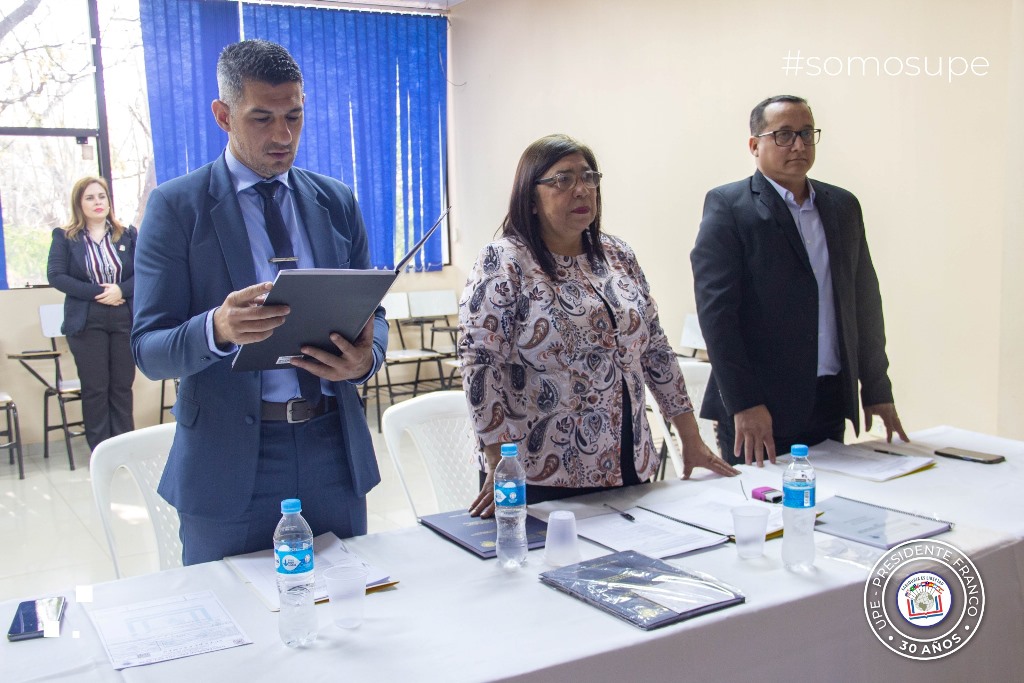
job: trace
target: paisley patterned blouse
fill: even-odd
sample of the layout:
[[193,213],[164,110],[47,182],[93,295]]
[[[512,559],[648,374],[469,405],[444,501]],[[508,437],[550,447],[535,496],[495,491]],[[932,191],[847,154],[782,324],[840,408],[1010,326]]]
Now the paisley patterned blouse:
[[471,273],[460,303],[459,349],[464,386],[480,447],[516,441],[530,484],[567,487],[614,486],[622,484],[620,460],[624,379],[631,399],[635,466],[641,481],[651,478],[659,463],[645,412],[645,384],[649,386],[664,415],[673,416],[693,410],[682,375],[662,327],[648,284],[631,248],[619,238],[603,235],[602,242],[608,262],[592,269],[585,255],[574,257],[554,255],[559,281],[552,282],[522,243],[505,237],[484,247]]

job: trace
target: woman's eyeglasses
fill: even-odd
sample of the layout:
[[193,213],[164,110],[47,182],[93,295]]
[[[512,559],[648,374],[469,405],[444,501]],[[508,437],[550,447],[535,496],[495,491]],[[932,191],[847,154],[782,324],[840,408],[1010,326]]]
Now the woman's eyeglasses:
[[572,171],[559,172],[550,177],[536,180],[534,184],[546,184],[553,185],[557,190],[562,191],[570,190],[575,187],[578,181],[582,181],[585,187],[592,189],[598,188],[603,174],[594,170],[589,170],[578,174]]

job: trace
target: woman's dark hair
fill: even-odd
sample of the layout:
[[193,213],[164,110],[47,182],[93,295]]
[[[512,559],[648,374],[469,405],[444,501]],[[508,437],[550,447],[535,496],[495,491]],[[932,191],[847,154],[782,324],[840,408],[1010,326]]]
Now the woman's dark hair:
[[[589,147],[564,134],[554,134],[542,138],[529,145],[522,155],[517,168],[507,214],[501,225],[501,232],[503,237],[516,239],[527,247],[546,275],[557,281],[554,257],[541,238],[541,225],[533,210],[535,201],[536,183],[550,167],[565,156],[581,153],[593,171],[599,171],[596,157]],[[600,239],[601,203],[601,191],[599,186],[595,189],[597,206],[595,216],[583,238],[584,253],[593,268],[597,268],[605,259]]]

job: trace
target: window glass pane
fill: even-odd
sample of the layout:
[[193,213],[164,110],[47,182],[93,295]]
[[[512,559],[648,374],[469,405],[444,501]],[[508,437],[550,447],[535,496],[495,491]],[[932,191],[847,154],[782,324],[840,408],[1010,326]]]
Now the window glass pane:
[[99,18],[111,159],[112,193],[115,201],[116,215],[123,224],[139,225],[148,192],[156,185],[152,160],[153,156],[143,54],[138,0],[105,0],[99,4]]
[[[8,284],[12,288],[46,283],[46,265],[52,229],[65,223],[69,217],[69,197],[74,182],[81,177],[99,173],[95,158],[83,159],[83,148],[72,138],[0,137],[0,203],[3,213],[3,229],[6,251]],[[95,140],[90,137],[87,155],[95,156]]]
[[5,85],[0,97],[0,127],[51,127],[96,128],[96,115],[92,56],[86,0],[0,0],[0,14],[3,18],[0,39],[0,82]]

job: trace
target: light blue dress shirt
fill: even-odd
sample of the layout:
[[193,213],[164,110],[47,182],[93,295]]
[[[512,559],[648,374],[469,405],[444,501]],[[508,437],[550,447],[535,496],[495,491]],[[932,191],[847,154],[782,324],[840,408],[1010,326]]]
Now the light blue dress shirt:
[[816,194],[813,186],[808,179],[809,197],[801,204],[797,204],[794,193],[765,176],[783,199],[793,218],[805,247],[817,283],[818,293],[818,349],[817,376],[837,375],[841,372],[841,366],[838,345],[838,332],[829,255],[822,221],[815,203]]

